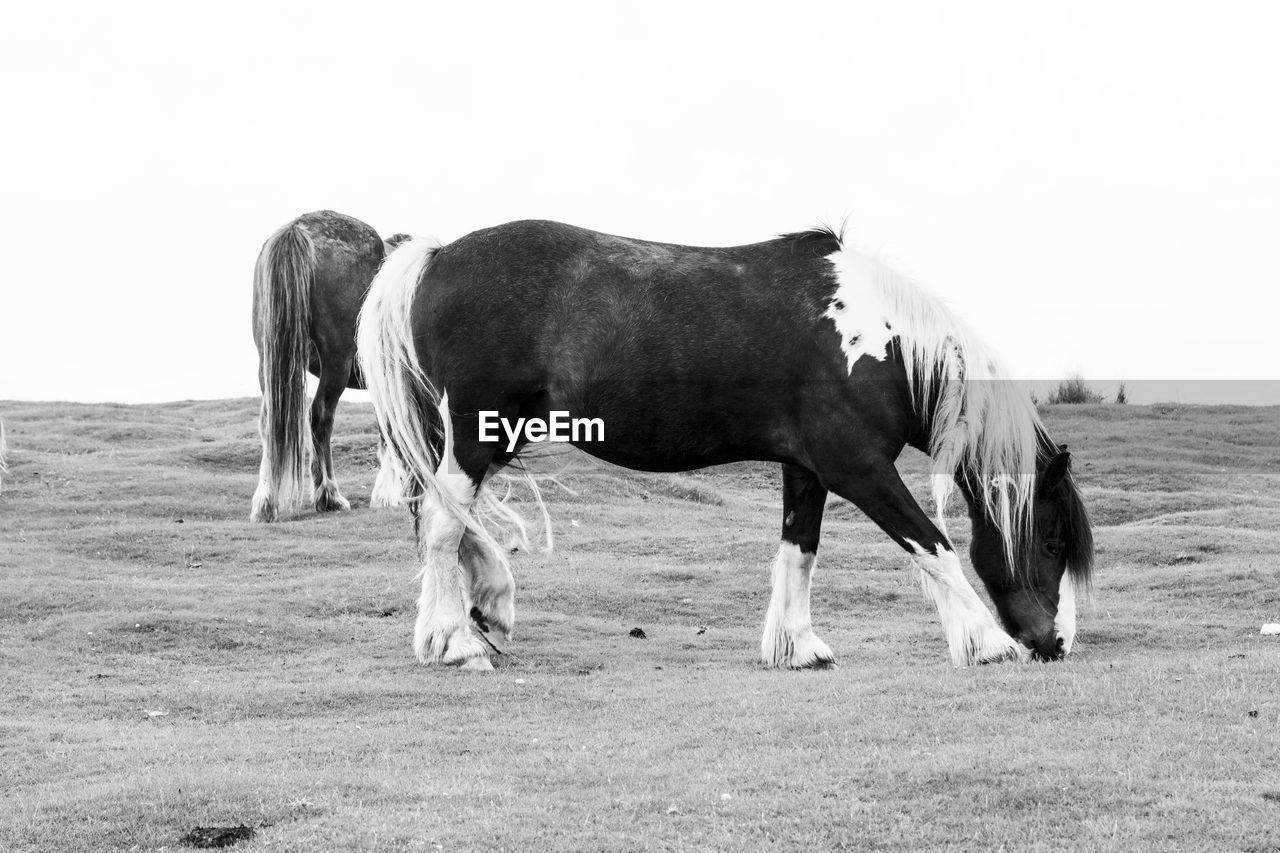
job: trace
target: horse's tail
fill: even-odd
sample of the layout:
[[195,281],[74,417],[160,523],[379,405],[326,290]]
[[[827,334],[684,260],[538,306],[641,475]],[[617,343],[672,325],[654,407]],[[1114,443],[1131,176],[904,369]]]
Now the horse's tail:
[[311,291],[317,265],[315,245],[303,225],[296,220],[278,230],[265,243],[256,265],[254,286],[257,305],[257,336],[260,344],[262,401],[260,428],[264,447],[264,461],[276,500],[283,506],[300,500],[307,494],[307,459],[310,432],[309,413],[306,396],[306,377],[310,351]]
[[[437,388],[423,370],[415,349],[411,315],[420,282],[440,244],[432,240],[418,237],[405,242],[389,255],[372,284],[360,314],[357,335],[358,360],[380,428],[396,461],[406,473],[404,498],[416,515],[423,500],[460,521],[470,535],[501,565],[508,566],[508,554],[514,545],[528,547],[527,527],[520,515],[495,494],[487,481],[481,484],[473,499],[471,492],[476,486],[461,470],[449,470],[454,466],[452,421],[449,415],[447,390]],[[538,485],[525,475],[540,503]]]

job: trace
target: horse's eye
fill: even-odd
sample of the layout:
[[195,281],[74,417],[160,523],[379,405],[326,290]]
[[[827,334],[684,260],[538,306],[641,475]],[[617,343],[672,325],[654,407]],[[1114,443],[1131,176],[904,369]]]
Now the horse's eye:
[[1056,539],[1046,539],[1044,542],[1044,548],[1048,555],[1055,558],[1061,555],[1062,548],[1062,544],[1060,540]]

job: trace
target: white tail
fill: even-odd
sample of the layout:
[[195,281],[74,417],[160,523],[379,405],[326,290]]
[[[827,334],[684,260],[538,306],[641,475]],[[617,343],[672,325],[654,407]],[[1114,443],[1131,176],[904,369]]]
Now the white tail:
[[[474,496],[459,488],[460,471],[449,470],[454,463],[452,423],[447,406],[447,389],[438,388],[423,371],[414,348],[412,309],[421,279],[440,243],[421,237],[405,241],[390,254],[372,283],[359,318],[357,340],[359,365],[381,430],[397,463],[405,473],[405,502],[420,506],[425,503],[456,518],[501,567],[509,569],[508,553],[514,545],[529,548],[527,527],[520,515],[494,493],[488,480],[469,485],[476,490]],[[526,472],[517,474],[529,484],[539,505],[543,504],[537,485]],[[549,524],[547,526],[547,547],[552,545]]]

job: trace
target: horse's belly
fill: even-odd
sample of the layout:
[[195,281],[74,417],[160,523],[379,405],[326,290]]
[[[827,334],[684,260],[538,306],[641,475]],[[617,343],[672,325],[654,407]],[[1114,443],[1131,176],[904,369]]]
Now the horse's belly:
[[684,471],[741,460],[780,458],[781,449],[774,446],[771,414],[758,407],[749,411],[736,400],[714,399],[715,395],[702,393],[656,395],[623,393],[587,396],[582,400],[551,401],[549,414],[559,409],[561,417],[581,424],[571,443],[595,457],[629,468],[648,471]]
[[575,446],[591,455],[604,461],[630,469],[653,472],[681,472],[690,471],[718,464],[761,458],[757,455],[735,451],[725,446],[710,452],[704,449],[656,447],[650,444],[637,445],[622,441],[607,441],[572,442]]

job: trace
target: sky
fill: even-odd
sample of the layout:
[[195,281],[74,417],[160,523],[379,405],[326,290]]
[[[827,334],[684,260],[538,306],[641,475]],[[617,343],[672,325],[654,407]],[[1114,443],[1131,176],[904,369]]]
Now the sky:
[[0,231],[6,251],[0,290],[0,399],[140,402],[249,396],[258,393],[250,310],[253,262],[265,237],[301,212],[327,207],[356,216],[386,235],[403,231],[450,240],[482,227],[522,218],[546,218],[639,238],[698,245],[747,244],[823,222],[845,225],[851,245],[876,255],[947,301],[999,352],[1015,376],[1044,382],[1077,372],[1103,387],[1129,381],[1132,398],[1280,402],[1280,365],[1275,344],[1280,268],[1280,5],[1265,3],[1077,2],[539,3],[25,3],[8,10],[0,41]]

